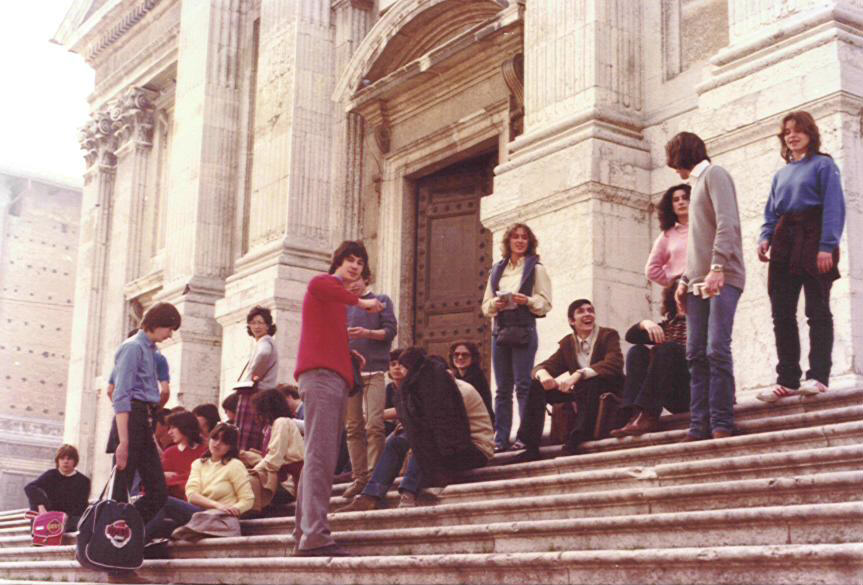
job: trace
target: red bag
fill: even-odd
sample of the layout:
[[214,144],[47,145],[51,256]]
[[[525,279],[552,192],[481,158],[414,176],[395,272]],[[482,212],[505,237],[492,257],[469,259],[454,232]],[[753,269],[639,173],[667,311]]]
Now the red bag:
[[32,536],[32,544],[35,546],[57,546],[61,545],[65,526],[67,520],[67,516],[64,512],[54,511],[49,511],[37,515],[34,519],[31,532]]

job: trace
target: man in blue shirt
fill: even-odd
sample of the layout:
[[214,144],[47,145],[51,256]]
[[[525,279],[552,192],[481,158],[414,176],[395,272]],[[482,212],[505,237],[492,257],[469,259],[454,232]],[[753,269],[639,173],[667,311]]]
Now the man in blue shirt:
[[160,390],[157,380],[156,343],[169,339],[181,324],[181,318],[176,308],[169,303],[158,303],[146,312],[137,334],[127,339],[118,349],[115,355],[113,404],[119,440],[115,453],[117,470],[114,489],[115,499],[125,501],[136,471],[140,474],[145,493],[134,505],[146,524],[165,503],[167,491],[159,454],[153,436],[152,412],[160,404]]

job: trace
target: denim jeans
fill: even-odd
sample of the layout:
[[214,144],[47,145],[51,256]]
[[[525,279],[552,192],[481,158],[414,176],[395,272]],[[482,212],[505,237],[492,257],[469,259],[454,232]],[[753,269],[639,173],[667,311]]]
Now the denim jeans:
[[504,448],[509,445],[512,425],[512,396],[514,387],[519,407],[519,416],[523,421],[531,382],[531,374],[538,345],[537,328],[531,327],[529,341],[526,347],[516,348],[505,346],[498,346],[494,337],[492,343],[492,354],[493,368],[497,386],[495,398],[495,443],[497,447]]
[[[379,499],[384,497],[397,476],[410,448],[406,434],[402,431],[392,434],[387,438],[383,452],[376,466],[369,482],[361,494]],[[422,487],[422,472],[417,463],[415,458],[411,457],[407,470],[400,484],[399,491],[406,491],[416,495]]]
[[742,290],[726,284],[721,290],[721,294],[708,300],[690,294],[686,294],[687,326],[687,360],[690,372],[690,435],[704,438],[716,431],[732,432],[734,428],[734,414],[733,409],[735,385],[731,347],[732,333],[735,312]]
[[193,514],[204,509],[198,506],[177,498],[169,496],[164,505],[159,511],[145,526],[145,543],[155,538],[165,538],[169,537],[173,530],[188,523],[190,521]]

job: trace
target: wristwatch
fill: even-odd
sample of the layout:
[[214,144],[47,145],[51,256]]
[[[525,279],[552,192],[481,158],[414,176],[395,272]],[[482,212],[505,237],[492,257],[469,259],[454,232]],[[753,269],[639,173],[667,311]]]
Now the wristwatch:
[[710,271],[715,272],[723,272],[723,265],[719,264],[712,264],[710,267]]

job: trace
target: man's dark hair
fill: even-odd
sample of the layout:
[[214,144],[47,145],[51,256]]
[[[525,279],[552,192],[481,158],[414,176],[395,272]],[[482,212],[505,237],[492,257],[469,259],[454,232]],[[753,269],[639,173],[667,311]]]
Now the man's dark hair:
[[154,422],[163,425],[167,425],[167,418],[171,415],[171,411],[168,409],[163,407],[156,410],[154,416]]
[[389,352],[389,360],[390,362],[394,361],[398,361],[403,351],[402,349],[396,349]]
[[176,405],[178,406],[175,406],[170,409],[170,413],[175,414],[181,412],[186,412],[187,410],[186,408],[180,405]]
[[674,295],[681,278],[677,278],[666,287],[662,288],[662,305],[660,313],[669,319],[673,319],[678,315],[677,304]]
[[148,331],[152,331],[159,327],[168,327],[174,330],[178,330],[181,325],[181,317],[175,306],[170,303],[163,302],[156,304],[146,311],[141,324],[141,329]]
[[284,417],[294,418],[284,394],[279,389],[268,389],[256,393],[252,399],[252,405],[257,415],[268,424],[271,426],[276,419]]
[[233,392],[226,397],[221,403],[222,409],[226,411],[230,411],[236,413],[237,411],[239,399],[239,395],[237,392]]
[[347,257],[352,255],[362,259],[364,263],[364,266],[361,275],[364,279],[370,277],[370,273],[368,254],[362,241],[343,241],[333,254],[332,262],[329,268],[329,274],[333,274],[342,264]]
[[674,226],[680,220],[674,211],[673,200],[674,193],[679,190],[685,191],[687,201],[691,194],[691,186],[687,184],[679,184],[669,188],[662,197],[656,207],[661,231],[666,231]]
[[593,304],[590,300],[585,298],[581,298],[574,301],[568,306],[567,313],[568,319],[570,322],[573,318],[575,311],[581,306],[587,304]]
[[292,384],[277,384],[277,389],[283,393],[286,397],[290,397],[298,401],[300,398],[298,387]]
[[674,169],[692,170],[697,165],[704,160],[710,161],[706,150],[706,146],[702,139],[696,134],[689,132],[680,132],[667,142],[665,147],[667,159],[667,166]]
[[[229,445],[229,450],[220,462],[224,465],[231,461],[230,460],[239,456],[239,432],[237,426],[227,423],[219,422],[211,432],[208,438],[214,438],[219,440],[223,443]],[[201,458],[201,462],[210,459],[211,454],[208,448]]]
[[186,411],[172,414],[167,417],[167,426],[176,428],[188,441],[192,445],[197,445],[201,443],[201,438],[200,429],[197,418],[193,413]]
[[207,421],[207,425],[211,433],[220,422],[220,418],[217,405],[210,403],[206,403],[196,406],[191,412],[196,416],[202,417]]
[[398,359],[403,366],[410,371],[420,364],[425,359],[426,353],[423,348],[416,346],[412,346],[403,350]]
[[[248,312],[246,319],[247,324],[256,316],[260,315],[267,325],[268,327],[268,335],[272,336],[276,333],[277,327],[274,323],[271,311],[267,308],[260,306],[255,306]],[[247,325],[247,332],[249,336],[254,336],[249,326]]]
[[79,462],[79,454],[76,448],[69,444],[63,444],[56,452],[54,460],[56,465],[58,465],[61,458],[70,458],[74,460],[76,467]]

